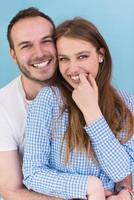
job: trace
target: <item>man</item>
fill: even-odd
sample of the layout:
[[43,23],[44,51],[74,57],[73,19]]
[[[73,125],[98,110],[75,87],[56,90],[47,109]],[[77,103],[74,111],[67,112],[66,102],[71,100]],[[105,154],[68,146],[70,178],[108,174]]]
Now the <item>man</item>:
[[13,18],[8,27],[8,31],[7,35],[10,47],[10,52],[12,57],[21,70],[22,74],[21,76],[14,80],[0,91],[0,109],[1,113],[0,122],[0,192],[5,199],[21,200],[25,199],[29,200],[50,199],[42,195],[29,191],[22,186],[22,178],[21,165],[23,149],[24,136],[25,118],[26,120],[27,107],[31,100],[34,99],[37,94],[42,87],[45,86],[48,81],[51,81],[51,78],[55,72],[56,66],[57,66],[56,51],[52,36],[53,36],[54,27],[54,23],[48,16],[34,8],[29,8],[21,11]]
[[[49,197],[30,191],[25,188],[22,183],[22,175],[21,164],[23,152],[24,138],[24,130],[28,104],[35,98],[37,94],[46,84],[51,83],[51,78],[55,72],[57,64],[56,51],[55,46],[53,40],[54,24],[52,20],[46,15],[38,10],[34,8],[28,8],[17,13],[17,14],[11,21],[8,27],[7,35],[10,47],[10,52],[13,59],[19,67],[22,74],[14,80],[9,84],[0,90],[0,159],[0,193],[5,200],[40,200],[57,199],[55,198]],[[126,185],[129,185],[130,181],[127,182]]]

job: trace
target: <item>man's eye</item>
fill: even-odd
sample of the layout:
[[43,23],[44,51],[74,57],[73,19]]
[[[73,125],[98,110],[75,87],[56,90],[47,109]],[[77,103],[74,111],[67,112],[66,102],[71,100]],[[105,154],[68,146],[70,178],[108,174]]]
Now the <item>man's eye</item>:
[[21,46],[21,49],[25,49],[30,47],[32,45],[26,44],[28,45]]

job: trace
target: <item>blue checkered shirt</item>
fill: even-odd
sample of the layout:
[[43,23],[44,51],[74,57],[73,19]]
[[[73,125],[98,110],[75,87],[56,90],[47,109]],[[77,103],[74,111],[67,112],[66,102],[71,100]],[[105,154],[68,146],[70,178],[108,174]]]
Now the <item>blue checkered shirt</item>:
[[[98,164],[87,157],[84,153],[73,151],[70,154],[69,163],[65,166],[65,140],[63,143],[63,138],[68,125],[68,112],[61,113],[62,101],[60,92],[57,88],[53,88],[45,87],[29,107],[28,117],[26,129],[26,135],[23,165],[24,183],[28,189],[51,196],[60,197],[65,199],[78,198],[86,198],[87,185],[89,176],[96,176],[101,179],[102,182],[105,189],[112,190],[116,182],[118,182],[125,178],[127,175],[131,173],[134,167],[134,136],[125,144],[121,145],[112,132],[105,119],[102,117],[89,126],[84,127],[91,140],[99,164]],[[125,93],[121,93],[120,95],[128,106],[130,110],[134,113],[134,96],[130,96]]]

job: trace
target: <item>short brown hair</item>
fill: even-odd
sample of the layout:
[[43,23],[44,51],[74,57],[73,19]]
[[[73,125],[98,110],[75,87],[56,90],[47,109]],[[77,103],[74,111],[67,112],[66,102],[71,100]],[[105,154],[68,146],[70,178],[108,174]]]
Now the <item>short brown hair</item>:
[[42,12],[37,9],[38,8],[33,7],[29,7],[29,8],[21,10],[12,18],[8,26],[7,33],[7,37],[9,44],[10,48],[13,48],[13,42],[11,36],[11,32],[12,28],[16,22],[17,22],[22,19],[32,17],[37,17],[39,16],[44,18],[50,22],[52,25],[54,30],[55,28],[55,26],[53,21],[49,16]]

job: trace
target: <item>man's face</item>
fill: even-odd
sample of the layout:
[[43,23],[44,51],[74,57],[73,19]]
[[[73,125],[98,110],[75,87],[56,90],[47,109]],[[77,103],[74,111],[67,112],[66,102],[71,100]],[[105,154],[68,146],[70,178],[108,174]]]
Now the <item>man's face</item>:
[[56,69],[57,65],[56,50],[55,45],[52,38],[53,30],[52,24],[49,21],[42,17],[29,17],[31,18],[26,18],[19,21],[13,26],[11,32],[11,36],[14,48],[15,49],[11,49],[11,54],[13,58],[18,65],[23,74],[29,79],[30,79],[37,82],[47,82],[53,75]]

